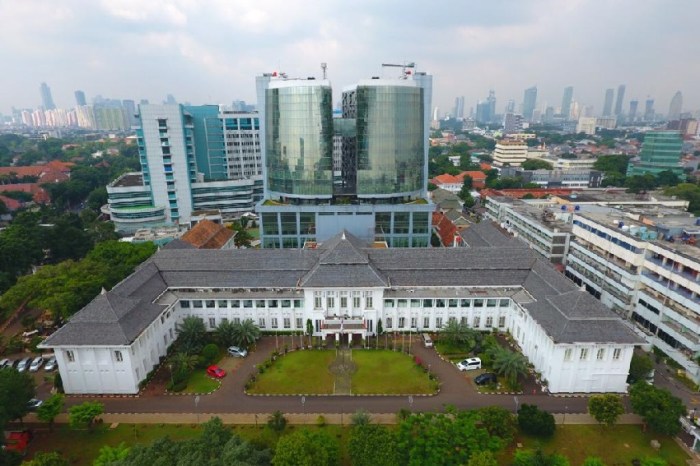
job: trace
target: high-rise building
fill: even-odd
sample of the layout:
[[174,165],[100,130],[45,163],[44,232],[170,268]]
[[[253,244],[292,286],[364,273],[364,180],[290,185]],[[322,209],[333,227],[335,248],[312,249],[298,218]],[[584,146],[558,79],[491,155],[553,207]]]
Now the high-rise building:
[[41,96],[42,104],[45,110],[52,110],[56,108],[52,96],[50,88],[45,82],[41,82],[40,91]]
[[523,108],[523,116],[526,121],[531,121],[533,117],[533,113],[536,105],[537,95],[537,86],[532,86],[534,87],[529,88],[524,91]]
[[489,106],[489,112],[490,118],[489,123],[493,123],[496,118],[496,100],[495,93],[494,89],[489,91],[489,95],[487,98],[487,102]]
[[647,173],[655,175],[663,171],[670,171],[680,176],[683,172],[683,167],[681,164],[681,151],[683,142],[679,131],[650,131],[646,133],[644,139],[638,160],[632,160],[628,166],[627,176],[640,175]]
[[[432,205],[427,202],[427,142],[431,107],[432,77],[423,72],[416,72],[413,64],[403,67],[399,78],[372,78],[343,89],[342,97],[342,118],[332,118],[332,93],[330,81],[323,79],[287,79],[284,74],[270,73],[257,77],[258,107],[261,112],[261,146],[264,156],[265,201],[257,205],[261,223],[262,247],[301,247],[306,243],[326,240],[344,229],[366,240],[386,241],[391,247],[426,247],[430,238]],[[332,175],[332,152],[334,135],[341,136],[341,173],[336,181]]]
[[564,119],[570,119],[571,115],[571,105],[573,97],[573,87],[569,86],[564,88],[564,90],[561,107],[561,114]]
[[77,90],[74,92],[76,103],[78,107],[87,105],[86,97],[84,92],[81,90]]
[[647,98],[645,105],[644,121],[646,122],[650,122],[654,121],[655,117],[654,103],[654,99],[652,98]]
[[132,232],[140,228],[157,225],[189,225],[195,212],[217,210],[224,217],[230,217],[253,210],[254,203],[262,199],[262,166],[259,148],[259,122],[257,114],[233,112],[214,105],[192,106],[162,104],[164,105],[139,105],[136,132],[142,172],[124,174],[107,187],[111,218],[118,232]]
[[602,115],[605,116],[610,116],[612,113],[612,109],[614,97],[614,89],[610,88],[606,90],[604,103]]
[[618,116],[622,114],[622,109],[625,91],[627,87],[623,84],[622,84],[618,86],[616,102],[615,103],[614,116]]
[[460,96],[455,98],[455,102],[454,115],[455,118],[462,119],[464,118],[464,96]]
[[637,114],[638,104],[638,100],[631,100],[629,104],[629,111],[628,118],[627,118],[629,122],[633,122],[636,120]]
[[513,99],[509,99],[506,105],[505,109],[505,113],[515,113],[515,102]]
[[134,100],[123,100],[122,105],[128,129],[137,124],[136,112],[137,114],[136,105]]
[[493,154],[493,165],[497,167],[509,166],[518,167],[527,160],[528,146],[524,140],[509,139],[505,139],[497,142]]
[[679,120],[681,115],[683,100],[681,91],[677,91],[674,95],[670,103],[668,117],[668,121],[675,120]]
[[510,134],[519,133],[522,131],[523,123],[523,119],[522,115],[510,113],[506,113],[504,117],[504,128],[503,133],[507,135]]

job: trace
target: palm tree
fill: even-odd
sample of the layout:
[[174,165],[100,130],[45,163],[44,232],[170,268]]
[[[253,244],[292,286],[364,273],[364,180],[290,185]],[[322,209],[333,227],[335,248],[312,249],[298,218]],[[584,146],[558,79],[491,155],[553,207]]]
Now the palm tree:
[[455,319],[450,319],[441,331],[441,337],[451,346],[462,349],[465,351],[470,351],[475,347],[479,337],[479,332],[471,328],[465,323],[458,321]]
[[504,349],[497,353],[493,361],[493,366],[497,373],[505,377],[511,387],[514,387],[517,383],[519,376],[527,373],[527,359],[522,354]]
[[255,325],[252,319],[246,319],[238,324],[234,324],[235,328],[235,340],[236,345],[248,348],[260,337],[260,331],[259,327]]
[[232,322],[227,320],[223,320],[215,330],[216,337],[219,342],[222,346],[227,347],[236,344],[236,325]]
[[206,332],[204,322],[201,318],[193,316],[189,316],[184,318],[181,324],[177,325],[178,341],[182,350],[183,351],[188,354],[196,354],[203,348]]
[[172,371],[176,373],[181,371],[189,373],[195,368],[198,362],[198,356],[188,354],[184,352],[179,352],[172,356],[171,361],[172,367]]

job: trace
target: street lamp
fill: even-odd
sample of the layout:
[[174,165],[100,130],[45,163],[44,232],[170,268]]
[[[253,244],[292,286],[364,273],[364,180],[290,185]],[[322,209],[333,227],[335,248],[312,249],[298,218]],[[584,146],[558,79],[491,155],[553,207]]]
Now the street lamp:
[[518,413],[519,405],[519,400],[517,396],[514,396],[513,398],[515,405],[515,411],[516,415]]

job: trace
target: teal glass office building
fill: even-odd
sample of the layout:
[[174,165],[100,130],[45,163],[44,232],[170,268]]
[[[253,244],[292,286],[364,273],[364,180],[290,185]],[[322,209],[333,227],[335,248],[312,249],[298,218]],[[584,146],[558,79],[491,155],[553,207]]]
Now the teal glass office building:
[[257,77],[258,106],[261,110],[261,150],[263,157],[264,200],[255,207],[260,215],[262,246],[266,248],[302,248],[305,243],[322,242],[344,229],[367,241],[384,241],[391,247],[426,247],[430,240],[433,205],[427,198],[427,157],[432,85],[432,76],[405,68],[396,79],[374,78],[361,81],[342,90],[342,112],[333,118],[331,83],[324,79],[288,79],[270,74]]
[[679,131],[650,131],[645,134],[638,160],[631,161],[628,167],[627,176],[640,175],[647,173],[657,175],[661,172],[666,171],[670,171],[679,176],[683,174],[683,167],[681,164],[681,152],[683,142]]

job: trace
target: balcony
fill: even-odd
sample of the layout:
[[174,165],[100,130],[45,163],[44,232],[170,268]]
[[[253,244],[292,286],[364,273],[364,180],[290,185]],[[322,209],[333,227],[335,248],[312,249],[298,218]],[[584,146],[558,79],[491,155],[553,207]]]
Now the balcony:
[[[669,319],[662,320],[660,327],[666,327],[664,330],[678,340],[681,341],[685,340],[686,345],[692,348],[700,344],[700,336],[695,332],[682,325],[679,323]],[[669,328],[672,331],[668,331]]]
[[652,272],[642,271],[642,276],[661,286],[662,287],[655,286],[652,283],[652,287],[663,293],[675,293],[692,302],[696,299],[693,292],[682,287],[678,287],[676,283],[664,277]]

